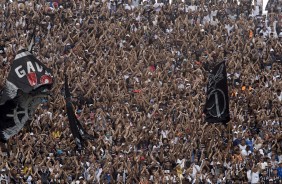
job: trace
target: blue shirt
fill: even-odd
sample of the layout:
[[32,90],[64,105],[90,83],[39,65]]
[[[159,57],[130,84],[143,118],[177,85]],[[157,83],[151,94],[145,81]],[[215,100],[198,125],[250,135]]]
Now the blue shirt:
[[246,139],[245,141],[247,146],[249,146],[251,151],[253,152],[253,144],[252,140]]
[[233,141],[233,145],[234,147],[239,145],[241,143],[241,139],[236,139]]
[[278,173],[278,175],[282,180],[282,167],[280,165],[277,169]]

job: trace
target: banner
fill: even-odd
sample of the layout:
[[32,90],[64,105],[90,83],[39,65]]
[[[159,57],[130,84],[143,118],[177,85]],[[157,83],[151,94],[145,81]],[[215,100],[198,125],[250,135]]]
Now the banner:
[[18,52],[12,64],[10,73],[8,75],[5,88],[1,97],[0,104],[1,106],[7,101],[13,99],[17,96],[19,90],[26,94],[42,89],[41,87],[46,88],[51,88],[53,82],[52,75],[52,71],[43,64],[33,55],[28,51],[23,49]]
[[206,102],[204,110],[204,112],[206,116],[205,121],[211,123],[223,123],[225,124],[230,120],[229,105],[228,89],[227,82],[227,76],[225,62],[222,62],[217,65],[216,65],[212,71],[209,75],[208,79],[207,92]]
[[71,100],[71,95],[68,84],[68,78],[66,74],[65,75],[65,91],[66,105],[66,109],[70,127],[71,132],[75,140],[76,145],[79,151],[80,150],[83,148],[84,139],[88,139],[93,140],[96,138],[93,136],[88,134],[83,128],[76,116],[74,112]]
[[0,96],[0,137],[1,141],[5,142],[12,136],[18,133],[24,126],[29,120],[31,120],[37,107],[42,101],[42,100],[48,96],[48,91],[51,87],[53,83],[52,71],[43,64],[33,56],[30,52],[25,50],[20,50],[16,56],[11,66],[11,69],[8,75],[5,86]]

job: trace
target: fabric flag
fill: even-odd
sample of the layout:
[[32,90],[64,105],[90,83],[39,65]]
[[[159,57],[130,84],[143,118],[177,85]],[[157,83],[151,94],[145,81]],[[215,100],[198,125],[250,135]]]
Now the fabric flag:
[[85,139],[89,139],[94,140],[95,138],[94,136],[90,135],[87,133],[86,132],[77,118],[74,112],[71,100],[71,95],[68,84],[68,78],[66,74],[65,75],[65,89],[66,105],[66,109],[70,127],[71,132],[75,140],[76,145],[79,151],[80,150],[83,148],[84,140]]
[[206,116],[205,121],[211,123],[221,123],[225,124],[230,120],[229,105],[228,89],[227,82],[227,76],[225,62],[221,62],[213,68],[212,72],[210,73],[208,78],[207,93],[206,102],[204,110],[204,112]]
[[16,134],[24,127],[25,123],[31,120],[37,107],[41,102],[45,98],[48,96],[48,91],[52,86],[53,82],[52,71],[43,64],[38,60],[29,52],[23,49],[19,51],[14,60],[11,66],[11,69],[8,75],[6,82],[5,87],[1,93],[0,98],[0,137],[1,141],[5,142],[12,136]]
[[48,68],[42,63],[33,55],[28,51],[23,49],[18,52],[12,64],[10,73],[9,73],[7,78],[6,85],[1,98],[0,105],[4,104],[7,101],[13,99],[17,96],[19,90],[26,94],[32,93],[42,89],[43,88],[48,88],[50,89],[53,83],[52,70]]

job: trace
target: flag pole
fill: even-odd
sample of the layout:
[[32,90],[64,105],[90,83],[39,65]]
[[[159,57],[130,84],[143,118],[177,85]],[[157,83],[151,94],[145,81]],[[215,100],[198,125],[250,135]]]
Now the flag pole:
[[228,124],[228,140],[231,140],[231,126],[232,126],[230,121]]
[[28,50],[31,54],[32,52],[32,50],[35,43],[35,36],[36,32],[35,34],[36,30],[36,24],[35,27],[33,29],[33,33],[31,34],[31,38],[30,42],[28,46]]

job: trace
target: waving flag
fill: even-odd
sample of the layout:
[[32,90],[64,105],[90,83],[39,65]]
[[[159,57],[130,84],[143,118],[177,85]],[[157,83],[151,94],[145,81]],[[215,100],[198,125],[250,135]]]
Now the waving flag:
[[6,86],[3,92],[2,99],[1,97],[0,105],[5,103],[8,100],[14,99],[17,95],[18,90],[19,90],[26,94],[34,92],[39,89],[46,88],[50,88],[53,83],[52,75],[52,71],[43,64],[33,55],[28,51],[23,49],[18,52],[12,64],[11,69],[6,82]]
[[86,132],[77,118],[74,112],[73,107],[71,100],[71,95],[68,84],[68,78],[66,74],[65,75],[65,89],[66,105],[66,109],[70,127],[71,132],[75,140],[76,145],[78,150],[80,150],[83,148],[84,140],[84,139],[88,139],[92,140],[96,138],[95,137],[86,133]]
[[228,89],[227,82],[227,76],[225,62],[222,62],[217,65],[214,68],[210,74],[208,80],[207,91],[206,104],[204,110],[205,115],[206,113],[206,122],[213,123],[223,123],[225,124],[230,120],[229,105]]
[[42,99],[48,97],[48,91],[52,86],[53,82],[52,71],[43,64],[37,59],[28,51],[23,49],[18,52],[11,66],[11,69],[9,73],[7,78],[5,87],[0,96],[0,139],[4,141],[8,140],[12,136],[18,133],[24,126],[27,121],[32,119],[35,110],[40,103]]

